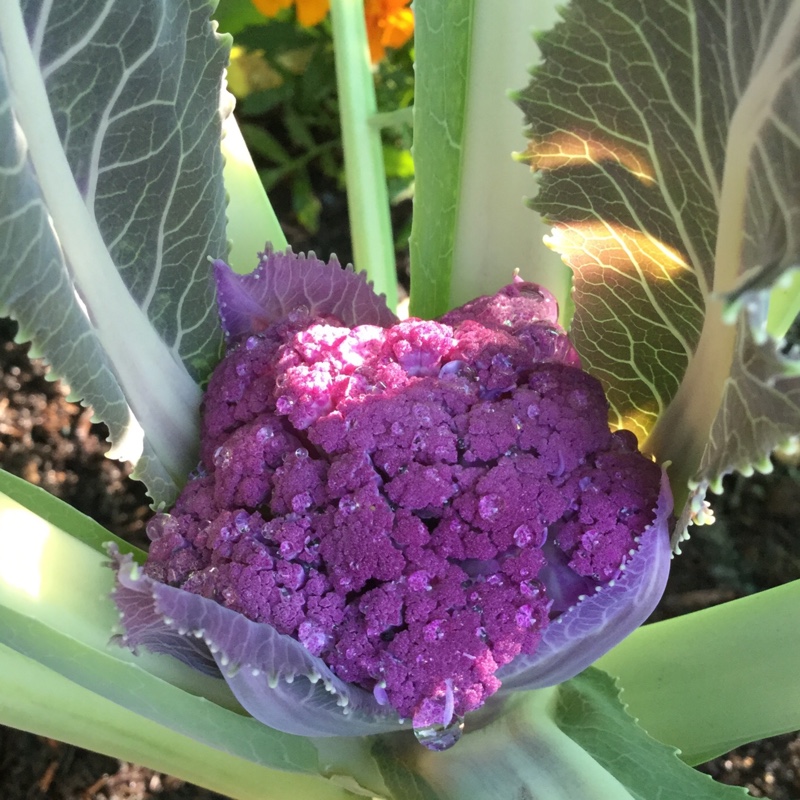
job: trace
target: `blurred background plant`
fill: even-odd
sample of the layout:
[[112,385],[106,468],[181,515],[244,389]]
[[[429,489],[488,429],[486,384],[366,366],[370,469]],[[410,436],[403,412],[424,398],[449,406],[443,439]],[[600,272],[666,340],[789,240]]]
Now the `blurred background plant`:
[[[335,251],[342,261],[351,261],[342,145],[329,0],[221,0],[215,15],[221,31],[233,34],[234,40],[227,86],[236,99],[236,116],[263,183],[290,243],[298,250],[313,248],[324,257]],[[407,272],[405,254],[410,227],[414,172],[411,150],[411,113],[413,101],[413,19],[408,0],[366,0],[365,17],[378,110],[392,117],[382,131],[384,163],[392,207],[392,217],[400,274]]]

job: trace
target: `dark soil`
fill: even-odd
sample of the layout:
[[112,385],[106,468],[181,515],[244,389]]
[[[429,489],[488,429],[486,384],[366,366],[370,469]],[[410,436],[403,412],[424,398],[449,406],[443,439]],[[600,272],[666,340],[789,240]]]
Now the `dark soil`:
[[[0,466],[57,495],[123,537],[144,545],[144,525],[149,513],[142,485],[128,479],[126,467],[105,458],[105,428],[91,422],[89,411],[66,401],[62,384],[45,380],[45,367],[26,358],[27,347],[13,344],[16,326],[8,320],[0,320]],[[714,501],[718,523],[708,528],[696,529],[674,567],[668,590],[658,613],[661,617],[682,614],[800,578],[800,540],[796,526],[800,515],[800,474],[794,467],[778,464],[773,475],[728,479],[726,495]],[[30,734],[0,727],[0,799],[11,800],[142,800],[153,797],[165,800],[210,800],[221,796],[150,770]],[[753,743],[708,763],[702,768],[722,782],[748,787],[753,797],[793,800],[800,798],[800,734],[791,734]]]

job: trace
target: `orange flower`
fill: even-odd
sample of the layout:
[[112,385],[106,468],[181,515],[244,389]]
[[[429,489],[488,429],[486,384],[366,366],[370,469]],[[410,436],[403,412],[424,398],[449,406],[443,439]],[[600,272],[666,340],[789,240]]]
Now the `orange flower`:
[[330,5],[329,0],[295,0],[297,19],[300,24],[305,27],[313,27],[322,21],[329,12]]
[[303,27],[313,27],[323,20],[328,13],[330,5],[329,0],[252,0],[253,5],[259,12],[268,17],[274,17],[281,11],[294,5],[296,9],[297,20]]
[[274,17],[282,10],[291,6],[294,0],[252,0],[252,3],[259,12],[268,17]]
[[[408,7],[410,0],[365,0],[365,19],[371,59],[374,64],[385,56],[385,47],[398,48],[405,44],[413,34],[414,26],[413,12]],[[274,17],[282,10],[294,5],[299,23],[306,27],[312,27],[322,21],[329,11],[330,0],[251,0],[257,10],[268,17]]]
[[365,12],[367,32],[372,62],[376,63],[385,57],[385,47],[398,48],[405,44],[413,35],[414,25],[413,13],[408,7],[410,0],[365,0]]

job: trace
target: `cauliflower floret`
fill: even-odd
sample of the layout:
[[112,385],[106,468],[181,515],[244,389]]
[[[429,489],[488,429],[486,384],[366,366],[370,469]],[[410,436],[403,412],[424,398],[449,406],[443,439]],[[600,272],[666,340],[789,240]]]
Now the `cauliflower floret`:
[[654,514],[662,477],[658,467],[638,453],[631,434],[611,434],[601,384],[580,369],[578,355],[557,323],[555,301],[543,288],[517,281],[492,297],[480,298],[436,321],[409,320],[386,327],[374,324],[347,326],[332,316],[299,310],[236,341],[212,376],[203,403],[202,465],[169,515],[159,514],[148,528],[153,544],[145,570],[151,578],[202,596],[297,639],[340,678],[368,690],[418,727],[478,708],[500,687],[496,672],[521,654],[532,654],[551,622],[583,597],[618,576]]

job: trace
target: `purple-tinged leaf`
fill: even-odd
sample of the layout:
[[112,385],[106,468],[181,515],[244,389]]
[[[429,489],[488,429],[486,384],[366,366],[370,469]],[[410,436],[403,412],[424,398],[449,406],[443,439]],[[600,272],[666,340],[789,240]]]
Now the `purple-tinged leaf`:
[[178,630],[165,625],[163,615],[157,607],[156,594],[156,584],[144,574],[141,566],[136,563],[130,555],[121,555],[115,545],[111,544],[108,551],[114,560],[113,565],[117,573],[117,581],[112,596],[120,612],[120,620],[124,623],[125,632],[116,638],[116,642],[135,651],[141,646],[152,652],[171,655],[191,667],[207,675],[220,677],[214,660],[203,640],[181,634]]
[[263,623],[256,623],[210,599],[154,581],[127,555],[121,556],[113,545],[110,550],[118,576],[114,597],[126,629],[121,641],[129,647],[143,646],[154,652],[169,654],[207,674],[217,674],[225,680],[243,707],[255,718],[272,728],[297,735],[312,736],[360,736],[392,731],[404,727],[390,707],[381,707],[369,692],[342,681],[319,659],[311,655],[301,643]]
[[220,317],[227,340],[232,341],[251,333],[256,333],[298,309],[304,308],[313,316],[333,316],[349,327],[365,324],[387,327],[397,322],[397,316],[387,307],[384,296],[375,294],[363,273],[356,273],[350,265],[343,269],[334,256],[326,263],[316,258],[314,253],[294,254],[290,248],[278,254],[267,245],[255,270],[247,275],[235,274],[225,262],[216,259],[213,263]]
[[662,486],[653,522],[641,535],[638,548],[627,563],[620,577],[604,586],[594,594],[586,597],[551,623],[545,632],[536,651],[531,656],[519,656],[509,665],[500,669],[497,674],[502,681],[501,696],[508,691],[543,688],[568,680],[586,668],[621,641],[645,621],[660,600],[667,582],[671,557],[669,523],[672,511],[672,500],[665,472],[662,477]]

